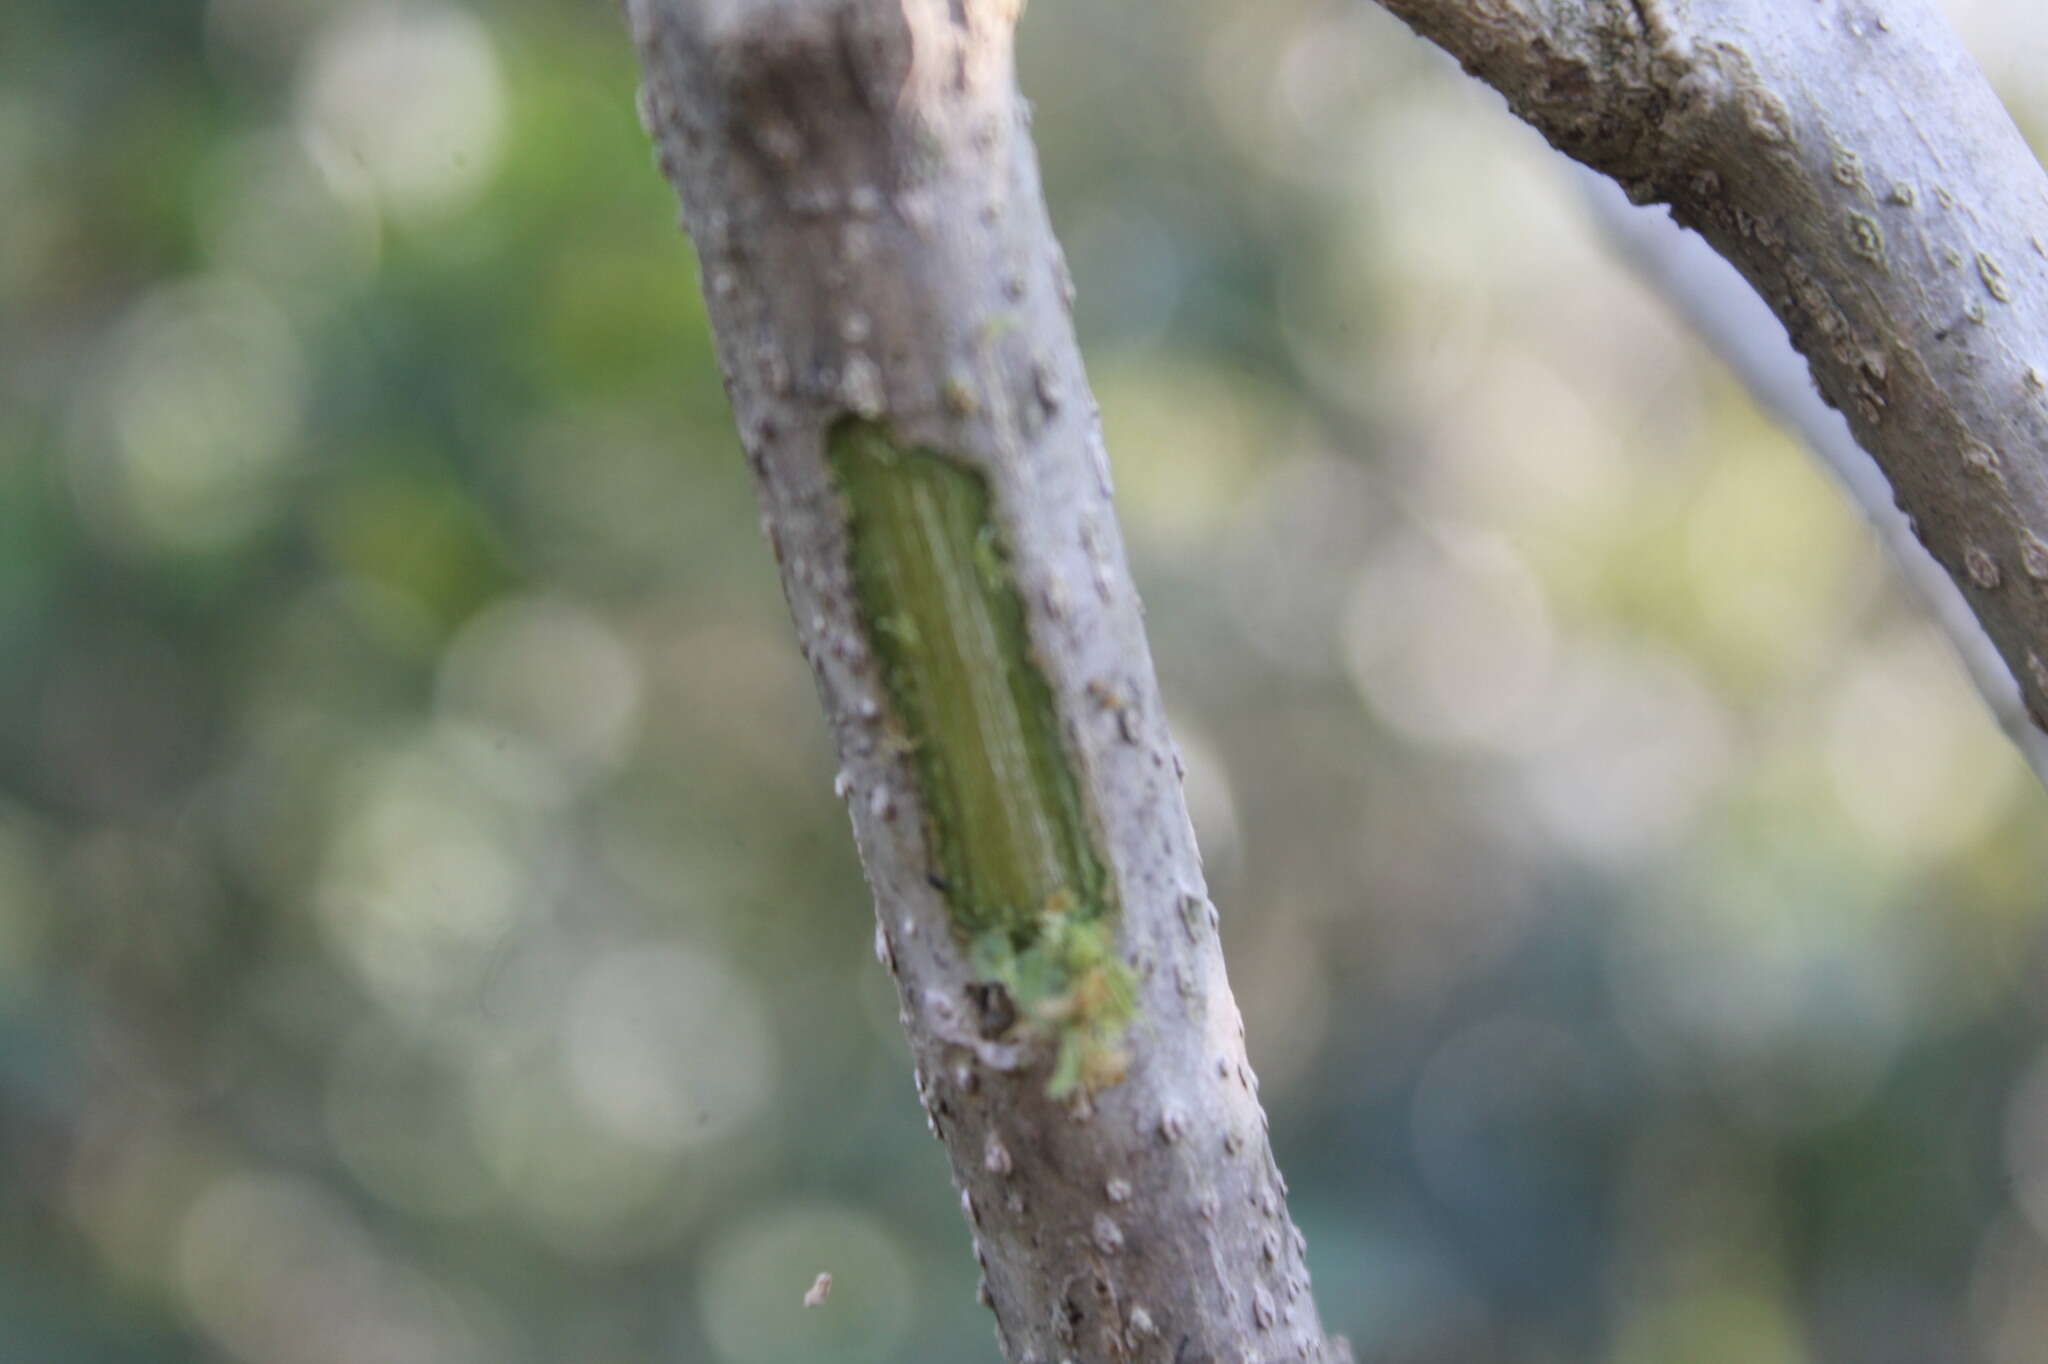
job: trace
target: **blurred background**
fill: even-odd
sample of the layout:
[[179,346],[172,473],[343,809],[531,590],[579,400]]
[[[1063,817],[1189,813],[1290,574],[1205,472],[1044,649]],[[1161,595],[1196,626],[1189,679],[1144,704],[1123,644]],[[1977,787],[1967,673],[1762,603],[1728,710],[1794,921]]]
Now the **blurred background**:
[[[867,1364],[997,1358],[942,1153],[924,1132],[811,686],[792,640],[709,349],[691,258],[633,115],[631,52],[606,0],[6,0],[0,33],[0,1362]],[[1845,501],[1593,240],[1566,175],[1499,104],[1369,5],[1301,0],[1130,6],[1035,0],[1021,58],[1131,545],[1266,1102],[1327,1317],[1371,1362],[2018,1364],[2048,1360],[2048,806]],[[1950,5],[2029,133],[2048,139],[2048,11],[2025,0]],[[796,1305],[819,1269],[838,1276],[828,1308]]]

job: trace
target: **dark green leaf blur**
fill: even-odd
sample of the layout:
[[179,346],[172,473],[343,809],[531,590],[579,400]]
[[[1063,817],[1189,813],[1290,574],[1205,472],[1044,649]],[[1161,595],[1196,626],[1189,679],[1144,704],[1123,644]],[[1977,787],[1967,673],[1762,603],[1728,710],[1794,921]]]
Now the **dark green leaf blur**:
[[[634,67],[612,0],[7,0],[0,8],[0,1364],[840,1364],[996,1359],[957,1202],[918,1108],[810,680],[794,646],[713,360],[690,253],[633,114]],[[1021,58],[1131,545],[1250,1042],[1327,1319],[1376,1364],[2042,1364],[2048,1357],[2048,806],[1849,507],[1599,246],[1539,140],[1368,4],[1317,0],[1035,1]],[[2048,13],[2023,0],[1951,5],[2029,131],[2048,134]]]

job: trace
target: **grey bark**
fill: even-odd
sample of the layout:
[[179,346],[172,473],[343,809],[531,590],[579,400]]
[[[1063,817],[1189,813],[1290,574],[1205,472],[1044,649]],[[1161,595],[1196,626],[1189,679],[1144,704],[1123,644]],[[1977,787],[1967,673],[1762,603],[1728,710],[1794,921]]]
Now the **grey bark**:
[[1630,205],[1612,181],[1579,169],[1588,206],[1610,240],[1740,378],[1757,402],[1797,435],[1865,515],[1899,569],[1904,582],[1949,637],[1987,707],[2044,786],[2048,788],[2048,735],[2028,717],[2017,681],[1954,582],[1913,533],[1909,518],[1896,506],[1890,485],[1839,412],[1825,404],[1813,385],[1807,367],[1766,305],[1702,238],[1678,226],[1659,209]]
[[1918,537],[1955,583],[2014,676],[2034,726],[2048,730],[2048,179],[1968,54],[1928,0],[1381,0],[1381,4],[1448,51],[1561,150],[1616,179],[1637,203],[1662,202],[1736,266],[1782,321],[1824,395],[1875,459]]
[[[1017,0],[627,0],[645,75],[641,109],[694,240],[719,355],[791,609],[844,763],[840,778],[877,911],[876,953],[896,976],[921,1099],[949,1154],[1005,1354],[1015,1364],[1099,1361],[1336,1361],[1349,1350],[1324,1338],[1248,1064],[1131,580],[1110,502],[1110,474],[1067,311],[1071,286],[1045,211],[1011,52]],[[1121,948],[1139,980],[1127,1078],[1087,1099],[1049,1098],[1043,1054],[983,1037],[965,958],[935,887],[914,768],[887,734],[888,700],[849,575],[847,525],[824,452],[827,429],[848,413],[884,422],[901,442],[952,452],[985,474],[1028,622],[1121,906]]]

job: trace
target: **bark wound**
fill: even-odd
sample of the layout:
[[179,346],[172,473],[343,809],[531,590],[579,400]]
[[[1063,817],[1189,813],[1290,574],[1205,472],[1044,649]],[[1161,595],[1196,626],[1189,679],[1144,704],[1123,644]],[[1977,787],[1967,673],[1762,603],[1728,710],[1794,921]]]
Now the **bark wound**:
[[1053,695],[1030,649],[1023,604],[1011,578],[985,479],[968,464],[932,450],[903,448],[876,423],[847,418],[828,433],[828,460],[847,504],[854,588],[912,766],[922,786],[935,865],[929,872],[982,985],[1002,987],[981,1021],[995,1034],[1012,1025],[1041,1029],[1058,1043],[1049,1089],[1055,1096],[1114,1084],[1123,1074],[1122,1038],[1133,1011],[1134,984],[1116,949],[1114,898],[1061,737]]

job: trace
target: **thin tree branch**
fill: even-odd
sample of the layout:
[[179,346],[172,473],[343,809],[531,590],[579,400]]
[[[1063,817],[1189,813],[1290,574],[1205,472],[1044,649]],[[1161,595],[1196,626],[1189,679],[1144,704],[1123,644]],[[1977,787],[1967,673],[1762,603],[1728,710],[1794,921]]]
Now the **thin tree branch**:
[[1735,270],[1699,236],[1680,227],[1661,209],[1632,205],[1611,181],[1583,169],[1576,172],[1594,218],[1626,259],[1670,302],[1742,381],[1759,404],[1799,436],[1864,513],[1916,595],[1952,641],[1984,702],[2044,785],[2048,787],[2048,737],[2027,715],[2016,680],[1952,579],[1915,536],[1877,464],[1858,443],[1841,413],[1827,405],[1813,386],[1807,363],[1792,347],[1781,324]]
[[1917,537],[1952,579],[2006,663],[2035,727],[2048,728],[2048,179],[1984,79],[1930,0],[1381,0],[1385,7],[1448,51],[1560,149],[1618,181],[1636,203],[1662,202],[1739,269],[1784,325],[1824,397],[1876,461]]
[[1258,1104],[1110,497],[1109,472],[1068,315],[1069,278],[1048,223],[1011,56],[1017,0],[627,0],[646,78],[641,107],[695,243],[719,355],[789,602],[844,764],[840,779],[877,909],[877,953],[896,976],[921,1099],[950,1156],[1005,1352],[1012,1362],[1340,1360],[1349,1352],[1324,1338]]

